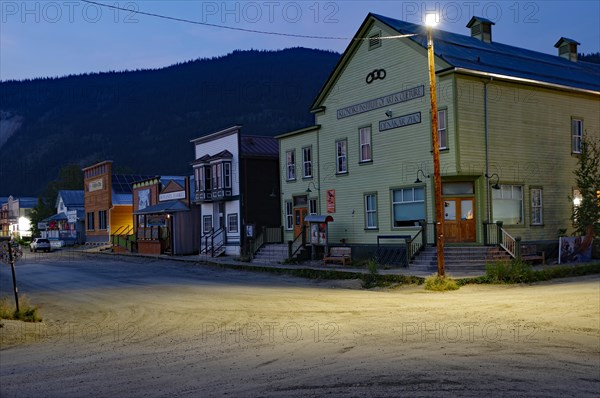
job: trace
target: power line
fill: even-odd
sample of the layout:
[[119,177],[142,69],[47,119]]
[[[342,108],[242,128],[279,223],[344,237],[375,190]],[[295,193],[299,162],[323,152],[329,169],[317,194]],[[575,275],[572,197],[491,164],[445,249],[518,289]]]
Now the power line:
[[[342,37],[332,36],[323,36],[307,35],[287,33],[266,31],[243,28],[197,21],[147,12],[122,7],[115,5],[111,5],[89,0],[79,0],[82,2],[98,6],[137,14],[179,22],[218,28],[244,32],[251,33],[269,35],[302,38],[328,40],[369,40],[369,38]],[[376,38],[379,39],[391,39],[415,36],[417,34],[407,34],[405,35],[383,36]]]

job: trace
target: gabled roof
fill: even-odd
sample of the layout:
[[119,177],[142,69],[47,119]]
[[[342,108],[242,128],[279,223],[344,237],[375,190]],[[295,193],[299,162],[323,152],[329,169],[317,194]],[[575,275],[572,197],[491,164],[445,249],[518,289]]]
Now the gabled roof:
[[261,136],[241,136],[241,156],[246,156],[278,157],[279,153],[279,148],[277,140],[273,137]]
[[[579,61],[575,62],[558,56],[538,52],[496,42],[487,43],[469,36],[433,29],[432,33],[435,55],[450,65],[454,71],[517,80],[525,83],[547,85],[562,89],[588,92],[594,94],[600,94],[600,64]],[[355,36],[360,38],[375,21],[380,21],[401,35],[415,34],[406,40],[410,40],[427,49],[427,27],[375,14],[369,13]],[[316,112],[321,106],[326,95],[333,85],[333,81],[349,60],[360,44],[361,40],[353,40],[346,50],[326,83],[311,107]]]
[[59,190],[58,196],[61,197],[63,202],[66,207],[84,207],[84,190]]
[[192,165],[197,164],[205,163],[209,163],[214,160],[227,159],[231,159],[233,158],[233,154],[227,150],[224,150],[214,155],[211,155],[207,154],[197,159],[191,163]]

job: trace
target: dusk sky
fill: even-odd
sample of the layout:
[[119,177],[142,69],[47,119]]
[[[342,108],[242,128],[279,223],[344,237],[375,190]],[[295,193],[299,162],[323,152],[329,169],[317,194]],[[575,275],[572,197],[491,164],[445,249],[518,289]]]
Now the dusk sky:
[[[280,49],[299,46],[343,52],[350,40],[313,39],[253,33],[160,18],[76,0],[56,1],[0,1],[0,80],[9,80],[116,70],[157,68],[193,59],[224,55],[238,49]],[[463,34],[469,33],[465,26],[473,14],[494,20],[493,41],[557,55],[553,46],[562,35],[580,42],[579,52],[588,53],[600,51],[600,1],[436,1],[204,1],[138,1],[112,0],[97,2],[116,7],[203,23],[245,29],[298,35],[352,37],[368,13],[372,12],[420,24],[426,12],[433,10],[440,12],[440,29]]]

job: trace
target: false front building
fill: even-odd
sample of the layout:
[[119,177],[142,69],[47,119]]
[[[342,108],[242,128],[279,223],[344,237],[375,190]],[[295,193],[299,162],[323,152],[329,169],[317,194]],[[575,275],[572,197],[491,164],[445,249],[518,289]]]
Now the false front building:
[[[558,55],[544,54],[492,41],[492,22],[475,16],[469,23],[470,37],[433,29],[438,107],[438,131],[446,242],[490,243],[497,232],[496,222],[501,221],[506,232],[525,241],[556,241],[559,229],[571,230],[572,198],[578,195],[574,174],[583,138],[600,139],[600,65],[577,61],[577,42],[562,37],[556,44]],[[415,235],[428,223],[429,243],[433,243],[435,211],[427,46],[427,31],[425,27],[373,14],[369,14],[312,105],[316,120],[315,126],[279,136],[283,218],[287,241],[297,234],[307,213],[331,214],[335,220],[329,227],[330,242],[337,244],[341,241],[357,246],[374,244],[381,235]]]
[[242,254],[249,239],[254,239],[266,227],[278,226],[280,217],[279,202],[274,193],[279,182],[277,141],[273,137],[241,136],[241,126],[235,126],[218,132],[192,140],[195,150],[195,159],[192,163],[194,174],[194,202],[200,205],[202,218],[200,252],[213,256],[223,253],[230,255]]

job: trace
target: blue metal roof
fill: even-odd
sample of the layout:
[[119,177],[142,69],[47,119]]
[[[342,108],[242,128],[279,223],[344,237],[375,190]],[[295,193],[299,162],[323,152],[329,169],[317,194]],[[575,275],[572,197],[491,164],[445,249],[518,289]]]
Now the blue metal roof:
[[[574,62],[556,55],[552,55],[529,50],[496,42],[487,43],[472,37],[434,29],[432,33],[435,54],[455,68],[462,68],[474,71],[526,79],[575,88],[600,92],[600,64],[589,63],[580,61]],[[423,47],[427,48],[427,27],[375,14],[369,15],[387,25],[401,34],[418,34],[409,38]]]
[[147,207],[141,210],[135,212],[133,213],[137,215],[142,214],[152,214],[169,213],[185,211],[189,211],[189,207],[180,201],[176,200],[174,201],[170,201],[159,203],[155,205]]
[[279,153],[279,147],[277,139],[272,137],[262,136],[241,136],[241,152],[242,156],[257,156],[274,157],[278,157]]
[[63,202],[66,207],[84,207],[84,190],[59,190],[58,195],[62,198]]
[[30,208],[34,208],[37,204],[38,200],[38,198],[34,197],[20,197],[18,198],[14,198],[19,200],[19,208],[24,209]]

